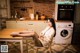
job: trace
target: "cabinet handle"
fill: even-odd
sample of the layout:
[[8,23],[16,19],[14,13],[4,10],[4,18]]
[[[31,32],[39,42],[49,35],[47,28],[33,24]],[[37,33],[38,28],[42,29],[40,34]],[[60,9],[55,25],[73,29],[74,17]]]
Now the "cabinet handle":
[[32,24],[27,24],[30,25],[34,25]]
[[44,23],[48,23],[46,20]]

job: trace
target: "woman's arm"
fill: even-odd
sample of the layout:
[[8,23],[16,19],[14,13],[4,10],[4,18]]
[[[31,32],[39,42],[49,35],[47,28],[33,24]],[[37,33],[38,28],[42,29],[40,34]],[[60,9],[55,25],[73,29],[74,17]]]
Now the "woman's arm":
[[52,27],[49,32],[48,31],[45,35],[41,35],[38,37],[42,40],[49,42],[51,42],[54,36],[55,32],[55,31]]
[[49,26],[48,26],[43,30],[42,30],[40,34],[41,36],[45,34],[44,33],[49,29]]

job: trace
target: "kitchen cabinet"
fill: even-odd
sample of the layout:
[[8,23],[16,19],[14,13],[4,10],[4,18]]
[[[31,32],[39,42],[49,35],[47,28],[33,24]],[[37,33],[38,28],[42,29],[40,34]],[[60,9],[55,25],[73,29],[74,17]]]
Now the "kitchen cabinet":
[[45,21],[30,21],[26,22],[27,29],[30,30],[36,31],[38,34],[44,29],[45,29],[46,25],[47,27],[47,22]]
[[18,28],[23,28],[27,29],[26,26],[27,28],[26,23],[26,21],[17,21],[16,24],[16,28],[20,29]]
[[15,21],[6,21],[6,27],[9,29],[16,29],[17,22]]
[[44,28],[45,30],[46,25],[47,27],[47,22],[45,21],[6,21],[6,28],[9,29],[22,29],[22,28],[26,30],[31,30],[35,31],[39,34]]
[[9,29],[16,29],[25,28],[25,30],[27,26],[26,25],[26,21],[6,21],[6,27]]
[[10,18],[10,4],[9,0],[0,0],[0,18]]

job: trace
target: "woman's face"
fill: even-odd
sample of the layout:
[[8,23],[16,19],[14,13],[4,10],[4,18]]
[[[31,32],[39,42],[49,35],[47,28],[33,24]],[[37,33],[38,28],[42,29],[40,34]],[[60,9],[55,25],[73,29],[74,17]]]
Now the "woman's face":
[[51,24],[50,20],[48,20],[48,24],[51,28],[52,26],[52,22]]

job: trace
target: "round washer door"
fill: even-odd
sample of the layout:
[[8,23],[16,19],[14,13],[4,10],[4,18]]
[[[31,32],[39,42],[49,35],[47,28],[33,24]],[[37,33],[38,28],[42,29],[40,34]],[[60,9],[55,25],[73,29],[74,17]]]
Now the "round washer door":
[[69,29],[65,29],[61,30],[60,34],[62,38],[67,39],[71,37],[72,35],[72,31],[68,30]]
[[64,29],[65,30],[62,30],[60,34],[63,38],[64,37],[68,36],[69,31],[68,33],[68,31]]

